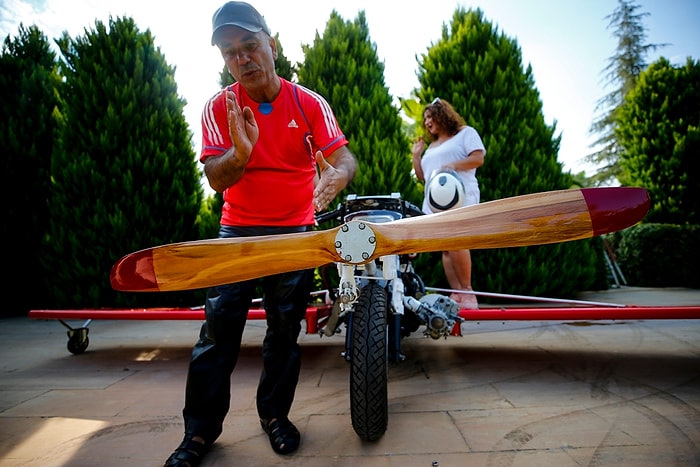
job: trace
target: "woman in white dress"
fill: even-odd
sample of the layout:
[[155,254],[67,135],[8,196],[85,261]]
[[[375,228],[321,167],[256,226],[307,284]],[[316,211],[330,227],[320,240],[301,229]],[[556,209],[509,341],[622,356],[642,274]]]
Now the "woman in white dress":
[[[428,187],[431,179],[435,174],[445,170],[455,171],[463,182],[465,189],[465,196],[463,206],[478,204],[480,200],[480,192],[476,174],[477,168],[483,165],[486,151],[480,136],[474,128],[467,125],[465,121],[454,109],[448,101],[437,98],[425,107],[423,114],[423,126],[431,142],[426,146],[425,140],[421,137],[414,142],[412,153],[413,166],[418,179]],[[442,258],[445,274],[452,289],[462,291],[472,291],[471,278],[472,263],[469,250],[443,251]],[[449,296],[458,303],[460,307],[474,309],[479,308],[475,294],[454,292]],[[426,214],[433,213],[426,195],[423,201],[422,209]]]

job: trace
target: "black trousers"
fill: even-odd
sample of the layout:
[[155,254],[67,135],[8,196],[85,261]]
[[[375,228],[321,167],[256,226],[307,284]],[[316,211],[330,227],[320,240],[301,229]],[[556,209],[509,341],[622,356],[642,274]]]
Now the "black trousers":
[[[266,312],[267,329],[262,348],[263,368],[257,391],[257,410],[261,419],[286,418],[292,406],[301,366],[301,349],[297,342],[313,283],[313,270],[304,270],[214,287],[208,290],[205,306],[206,320],[202,327],[199,339],[193,349],[188,372],[183,413],[186,433],[202,437],[211,443],[221,434],[224,419],[229,411],[231,395],[231,377],[239,355],[242,337],[248,314],[258,284],[262,283],[264,308]],[[232,237],[256,235],[266,235],[306,231],[309,227],[291,228],[258,228],[222,226],[218,237]]]

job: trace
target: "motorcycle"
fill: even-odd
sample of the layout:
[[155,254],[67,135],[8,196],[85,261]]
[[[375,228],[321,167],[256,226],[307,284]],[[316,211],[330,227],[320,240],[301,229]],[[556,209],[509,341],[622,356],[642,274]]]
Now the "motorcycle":
[[[342,333],[345,326],[345,349],[341,356],[350,363],[350,403],[352,427],[361,439],[369,441],[377,440],[385,433],[388,423],[388,363],[398,363],[406,359],[400,348],[402,340],[424,326],[423,335],[434,339],[447,338],[462,321],[457,303],[446,296],[426,293],[425,284],[412,265],[416,254],[385,255],[363,264],[334,263],[339,277],[337,288],[327,273],[327,266],[321,267],[321,278],[333,304],[328,321],[319,331],[320,335],[328,337]],[[364,222],[375,224],[385,223],[424,214],[418,207],[402,199],[399,193],[380,196],[359,196],[352,194],[334,210],[319,214],[316,219],[318,224],[333,220],[344,226],[351,221],[358,221],[360,230]]]

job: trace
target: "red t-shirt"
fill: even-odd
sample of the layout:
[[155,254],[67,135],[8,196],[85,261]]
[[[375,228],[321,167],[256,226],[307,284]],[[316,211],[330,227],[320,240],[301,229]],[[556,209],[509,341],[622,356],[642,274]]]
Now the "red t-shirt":
[[260,104],[250,98],[243,87],[236,83],[213,96],[206,104],[202,116],[202,130],[203,140],[200,161],[204,162],[207,157],[221,156],[232,147],[226,116],[226,90],[233,90],[241,107],[249,106],[253,112],[259,128],[259,137],[248,162],[243,177],[236,183],[225,190],[221,221],[221,225],[246,226],[295,226],[310,225],[314,224],[313,182],[316,171],[315,153],[319,150],[328,155],[348,143],[340,129],[331,108],[323,97],[299,85],[281,79],[281,91],[273,102]]

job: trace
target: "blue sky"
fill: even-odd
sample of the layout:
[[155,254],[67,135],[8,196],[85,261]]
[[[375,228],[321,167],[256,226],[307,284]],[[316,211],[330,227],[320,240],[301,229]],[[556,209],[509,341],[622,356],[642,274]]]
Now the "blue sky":
[[[618,2],[614,0],[436,0],[425,2],[399,2],[375,0],[347,0],[332,2],[313,0],[250,0],[265,17],[273,33],[279,33],[285,54],[293,61],[302,60],[301,44],[311,44],[317,31],[322,32],[333,8],[346,20],[353,20],[361,9],[365,11],[372,41],[376,44],[379,58],[385,65],[385,81],[393,97],[409,97],[413,88],[417,87],[415,55],[422,53],[440,38],[442,24],[449,23],[456,7],[481,8],[486,18],[503,33],[518,42],[522,52],[524,66],[532,65],[536,85],[542,100],[545,119],[549,124],[556,120],[558,133],[563,137],[559,158],[566,170],[591,172],[592,168],[583,164],[580,159],[591,151],[590,144],[595,140],[587,133],[596,115],[595,103],[611,89],[605,88],[602,71],[617,45],[605,17],[613,12]],[[75,37],[94,27],[96,20],[107,22],[110,16],[132,16],[141,30],[150,29],[169,64],[175,66],[179,93],[189,102],[184,112],[193,132],[196,150],[200,147],[200,112],[204,103],[218,88],[217,82],[222,62],[217,50],[209,43],[211,16],[224,0],[200,0],[189,4],[160,0],[0,0],[0,33],[3,39],[8,35],[16,35],[19,23],[36,24],[51,41],[65,31]],[[700,0],[637,0],[641,12],[650,13],[645,19],[648,43],[670,43],[646,58],[649,64],[662,55],[677,64],[685,63],[687,56],[700,60]]]

